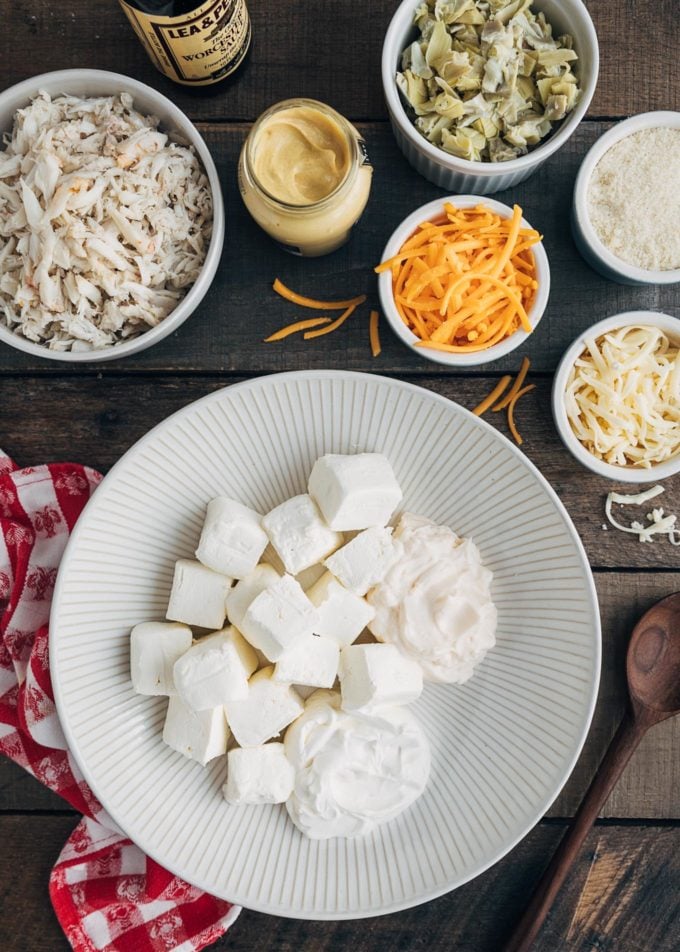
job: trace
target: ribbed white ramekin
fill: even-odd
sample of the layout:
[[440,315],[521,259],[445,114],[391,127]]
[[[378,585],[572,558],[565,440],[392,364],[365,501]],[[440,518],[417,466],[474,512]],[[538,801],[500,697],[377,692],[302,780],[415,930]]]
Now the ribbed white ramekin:
[[382,80],[389,116],[397,143],[412,166],[428,180],[452,193],[487,195],[515,185],[532,175],[546,159],[559,149],[571,136],[587,111],[595,90],[599,67],[599,50],[596,32],[588,11],[581,0],[535,0],[533,8],[543,12],[557,35],[568,33],[574,37],[574,47],[580,57],[577,64],[582,91],[581,99],[573,111],[547,140],[526,155],[503,163],[473,162],[449,154],[431,143],[418,132],[407,114],[396,84],[395,76],[403,49],[417,36],[412,19],[418,0],[403,0],[393,17],[386,34],[382,54]]

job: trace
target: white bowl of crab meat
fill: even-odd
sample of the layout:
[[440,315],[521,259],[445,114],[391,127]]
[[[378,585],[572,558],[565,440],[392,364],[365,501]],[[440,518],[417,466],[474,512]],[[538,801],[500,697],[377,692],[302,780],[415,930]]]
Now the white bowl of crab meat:
[[114,72],[81,69],[53,72],[34,77],[0,93],[0,130],[7,136],[0,157],[0,340],[32,355],[73,362],[110,360],[143,350],[176,331],[203,299],[216,273],[224,241],[224,211],[217,171],[205,142],[187,117],[169,100],[146,85]]
[[368,601],[376,612],[368,627],[379,641],[393,644],[407,657],[419,663],[427,680],[448,683],[463,683],[471,677],[476,666],[495,643],[497,611],[491,597],[492,572],[483,566],[479,551],[472,540],[460,538],[448,527],[409,513],[404,513],[394,534],[395,544],[400,550],[400,556],[379,584],[368,593]]

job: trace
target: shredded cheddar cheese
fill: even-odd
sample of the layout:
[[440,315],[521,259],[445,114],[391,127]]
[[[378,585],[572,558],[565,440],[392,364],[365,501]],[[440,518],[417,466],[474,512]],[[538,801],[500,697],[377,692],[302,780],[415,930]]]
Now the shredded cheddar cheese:
[[336,320],[326,326],[319,329],[306,332],[304,335],[305,340],[311,339],[328,334],[338,329],[353,313],[356,309],[356,305],[350,305]]
[[315,318],[298,321],[289,325],[285,326],[271,335],[264,339],[264,342],[272,342],[281,340],[295,333],[321,325],[330,323],[330,318]]
[[512,379],[511,375],[505,375],[496,386],[471,412],[475,415],[480,416],[488,410],[492,405],[503,393]]
[[284,298],[294,303],[304,307],[321,310],[344,310],[352,305],[356,307],[366,301],[366,295],[360,295],[351,299],[340,301],[323,301],[307,297],[299,294],[286,287],[277,277],[273,284],[274,291]]
[[647,468],[676,456],[680,451],[680,351],[659,328],[648,326],[628,326],[585,341],[584,351],[575,362],[568,378],[565,393],[566,412],[574,434],[587,450],[599,459],[614,465]]
[[522,209],[515,204],[511,219],[504,218],[483,205],[462,209],[445,202],[443,208],[444,216],[439,222],[423,222],[396,255],[376,266],[376,273],[391,271],[395,306],[404,323],[419,339],[415,346],[453,353],[475,353],[492,347],[521,329],[531,334],[532,326],[528,315],[538,290],[535,260],[531,248],[541,240],[541,235],[533,229],[522,229]]
[[530,366],[530,358],[524,357],[520,369],[511,388],[505,396],[503,395],[512,378],[510,375],[503,376],[496,386],[472,411],[475,415],[480,416],[492,408],[494,412],[507,408],[507,418],[510,431],[517,444],[522,445],[523,441],[517,429],[514,418],[514,412],[517,402],[527,393],[535,389],[535,385],[522,386]]
[[535,389],[535,385],[531,384],[518,391],[514,396],[508,406],[507,411],[508,426],[517,445],[523,445],[523,440],[518,431],[514,419],[514,413],[515,407],[520,398],[527,393]]
[[379,356],[381,352],[381,347],[379,335],[379,329],[378,325],[379,319],[379,313],[375,310],[370,311],[369,328],[369,333],[372,355],[375,358]]

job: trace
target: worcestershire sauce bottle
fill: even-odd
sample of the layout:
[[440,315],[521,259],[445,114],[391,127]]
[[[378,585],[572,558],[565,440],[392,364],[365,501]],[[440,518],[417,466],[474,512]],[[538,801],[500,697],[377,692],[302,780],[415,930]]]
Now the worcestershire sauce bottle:
[[251,38],[251,24],[245,0],[118,0],[156,68],[172,80],[198,92],[210,92],[226,79],[232,76],[244,60],[249,49]]

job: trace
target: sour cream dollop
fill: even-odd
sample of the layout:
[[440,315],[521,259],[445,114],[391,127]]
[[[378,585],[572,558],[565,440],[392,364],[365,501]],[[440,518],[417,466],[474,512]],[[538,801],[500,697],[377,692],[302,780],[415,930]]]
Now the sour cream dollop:
[[492,572],[483,566],[478,549],[471,540],[458,537],[449,527],[437,525],[421,517],[405,512],[394,534],[403,547],[402,557],[388,572],[382,582],[368,593],[368,600],[377,613],[368,625],[378,640],[392,644],[421,665],[425,678],[435,682],[463,683],[471,677],[475,667],[495,643],[497,612],[491,597]]
[[285,739],[286,755],[295,768],[296,777],[294,791],[287,803],[288,813],[295,824],[304,834],[313,839],[362,836],[372,831],[376,825],[391,820],[405,810],[424,790],[430,770],[430,750],[425,734],[411,713],[402,707],[387,708],[371,714],[351,714],[340,710],[341,697],[337,691],[321,690],[310,695],[303,714],[288,729]]

